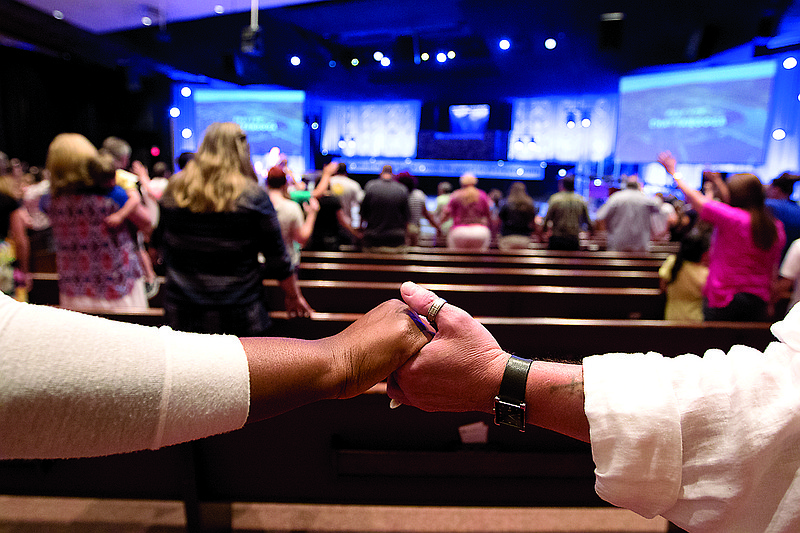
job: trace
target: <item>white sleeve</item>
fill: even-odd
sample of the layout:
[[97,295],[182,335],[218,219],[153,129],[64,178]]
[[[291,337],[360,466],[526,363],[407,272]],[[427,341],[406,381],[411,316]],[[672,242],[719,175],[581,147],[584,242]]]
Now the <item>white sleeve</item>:
[[0,459],[21,458],[60,458],[97,456],[165,446],[237,429],[244,425],[249,411],[249,369],[243,347],[236,337],[193,334],[117,322],[64,310],[21,303],[0,295]]
[[607,501],[649,517],[661,514],[683,529],[709,532],[800,531],[800,308],[771,329],[782,342],[772,343],[764,353],[744,346],[735,346],[726,354],[719,350],[710,350],[702,357],[689,354],[667,359],[655,354],[611,354],[584,359],[585,405],[596,468],[596,492]]

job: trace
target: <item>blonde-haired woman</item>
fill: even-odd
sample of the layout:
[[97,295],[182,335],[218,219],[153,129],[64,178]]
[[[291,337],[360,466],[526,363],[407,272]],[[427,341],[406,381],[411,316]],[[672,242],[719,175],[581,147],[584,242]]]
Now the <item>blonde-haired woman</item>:
[[[269,329],[270,321],[264,298],[262,281],[266,276],[279,279],[285,295],[285,307],[290,316],[308,316],[312,310],[301,294],[293,268],[282,238],[276,213],[265,190],[258,186],[245,133],[236,123],[214,123],[208,127],[193,160],[188,163],[185,169],[171,178],[161,200],[161,217],[154,238],[165,264],[164,308],[168,323],[175,329],[203,333],[221,333],[242,336],[261,336]],[[263,266],[259,261],[259,253],[267,260]]]
[[[50,173],[52,201],[49,213],[56,243],[56,260],[59,277],[59,300],[61,306],[77,310],[126,310],[147,308],[142,268],[138,258],[136,244],[125,224],[112,228],[104,222],[107,216],[118,211],[128,198],[126,192],[114,184],[114,165],[109,157],[101,156],[89,140],[80,134],[66,133],[56,136],[48,148],[47,167]],[[146,210],[136,209],[126,219],[143,231],[149,231],[151,222]]]
[[488,250],[491,242],[490,218],[491,212],[491,204],[487,194],[483,191],[477,188],[478,177],[468,173],[461,176],[460,181],[460,188],[451,194],[449,202],[444,212],[443,222],[452,217],[453,225],[448,234],[447,239],[448,247],[455,249],[465,249]]

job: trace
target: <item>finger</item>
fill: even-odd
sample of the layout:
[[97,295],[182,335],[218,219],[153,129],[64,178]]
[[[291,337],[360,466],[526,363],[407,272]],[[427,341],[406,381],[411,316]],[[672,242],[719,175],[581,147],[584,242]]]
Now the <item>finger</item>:
[[402,298],[409,306],[413,310],[421,316],[426,316],[432,304],[437,298],[436,294],[412,282],[406,282],[401,285],[400,290]]
[[397,383],[394,373],[388,376],[387,381],[387,394],[394,403],[405,404],[409,403],[405,395]]

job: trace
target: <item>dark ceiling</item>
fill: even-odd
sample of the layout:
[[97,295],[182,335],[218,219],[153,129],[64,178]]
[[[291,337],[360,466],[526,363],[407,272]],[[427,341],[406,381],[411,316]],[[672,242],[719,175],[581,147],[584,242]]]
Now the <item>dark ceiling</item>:
[[[238,13],[101,35],[85,32],[11,0],[0,0],[0,44],[17,40],[55,54],[64,54],[105,64],[116,62],[140,76],[167,66],[187,73],[243,84],[270,84],[302,89],[322,98],[415,98],[425,100],[485,100],[542,94],[580,94],[615,91],[619,75],[642,67],[694,61],[753,40],[773,35],[790,2],[786,0],[728,0],[649,2],[630,0],[540,0],[536,1],[424,0],[334,0],[260,10],[261,44],[258,54],[242,53],[242,30],[250,24],[250,13]],[[421,52],[451,51],[456,51],[456,58],[445,63],[415,60]],[[390,67],[381,67],[371,56],[378,49],[392,59]],[[510,50],[502,52],[496,44],[504,37],[513,42]],[[623,13],[623,20],[602,21],[604,13]],[[555,50],[546,50],[542,44],[548,38],[558,39]],[[295,54],[302,60],[299,66],[292,66],[288,59]],[[361,61],[356,68],[349,64],[353,57]]]

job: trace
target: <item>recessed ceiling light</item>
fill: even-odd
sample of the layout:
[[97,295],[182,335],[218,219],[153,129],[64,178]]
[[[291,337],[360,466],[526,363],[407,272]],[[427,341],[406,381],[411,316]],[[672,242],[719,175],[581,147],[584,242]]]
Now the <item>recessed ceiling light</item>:
[[223,5],[217,4],[214,8],[214,12],[217,14],[223,14],[225,10]]
[[141,19],[141,23],[145,26],[151,26],[152,24],[152,20],[151,18],[147,16],[143,16]]
[[379,62],[383,59],[384,55],[381,51],[375,51],[373,55],[374,60]]
[[452,50],[447,53],[447,57],[450,59],[454,59],[456,56],[456,55],[455,51]]
[[557,45],[557,41],[553,38],[549,38],[545,40],[544,45],[546,49],[551,50],[555,49]]
[[387,67],[391,64],[391,61],[389,57],[384,56],[384,57],[381,58],[380,63],[382,66]]
[[426,52],[424,52],[420,55],[420,59],[423,61],[427,61],[430,59],[430,55]]
[[57,19],[58,20],[63,20],[64,18],[64,14],[62,11],[58,10],[54,10],[52,13],[53,17]]
[[503,50],[508,50],[511,46],[511,42],[507,39],[501,39],[498,44],[499,48]]

